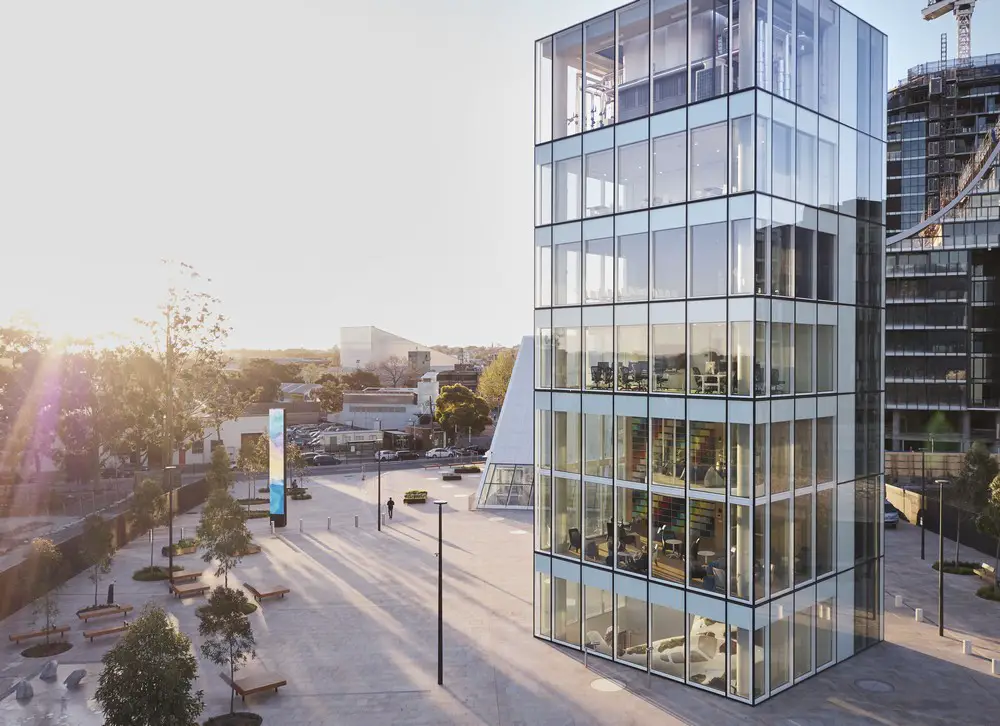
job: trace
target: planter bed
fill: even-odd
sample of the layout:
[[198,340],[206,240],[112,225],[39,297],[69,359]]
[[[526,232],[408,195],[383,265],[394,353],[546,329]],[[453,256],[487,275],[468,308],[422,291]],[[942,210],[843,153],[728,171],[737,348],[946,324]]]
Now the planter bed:
[[248,505],[254,505],[265,504],[269,503],[270,499],[263,497],[256,497],[251,499],[246,498],[236,499],[237,503],[244,506]]
[[442,476],[442,480],[447,481],[452,481],[461,480],[462,478],[461,474],[457,473],[447,473]]
[[250,510],[247,514],[248,519],[255,519],[266,518],[270,516],[269,510]]
[[459,466],[454,469],[455,474],[464,474],[481,473],[480,467],[476,466]]
[[[174,544],[174,556],[189,554],[197,552],[198,546],[196,541],[190,539],[186,539]],[[169,556],[169,546],[165,546],[161,548],[161,555],[167,557]]]
[[405,493],[403,499],[404,504],[421,503],[425,503],[427,499],[427,492],[422,490],[410,490]]
[[[132,580],[140,581],[160,581],[169,579],[168,567],[153,566],[155,567],[145,567],[134,572]],[[178,571],[182,569],[179,565],[175,565],[172,571]]]
[[258,714],[246,712],[238,712],[231,714],[226,714],[212,717],[204,722],[204,726],[260,726],[263,722],[262,717]]

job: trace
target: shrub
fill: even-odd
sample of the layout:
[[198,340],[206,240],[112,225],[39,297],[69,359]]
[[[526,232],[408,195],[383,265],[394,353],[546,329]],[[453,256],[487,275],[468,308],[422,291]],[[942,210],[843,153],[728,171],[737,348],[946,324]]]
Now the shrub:
[[266,504],[270,502],[269,497],[257,497],[250,499],[246,498],[236,499],[237,504],[244,506],[249,505],[255,505]]
[[455,473],[448,474],[444,474],[441,478],[445,481],[450,481],[461,480],[461,474]]
[[428,494],[426,490],[409,490],[404,494],[404,498],[416,498],[421,497],[426,498]]
[[[145,567],[138,570],[133,573],[133,580],[140,581],[160,581],[169,579],[169,572],[167,567],[154,566],[152,567]],[[182,569],[179,565],[173,565],[173,571],[178,571]]]
[[481,468],[477,466],[459,466],[454,469],[455,474],[464,474],[481,473]]
[[308,500],[312,499],[312,495],[303,492],[303,493],[296,492],[290,495],[291,500],[300,501]]
[[247,519],[256,519],[267,518],[271,515],[268,510],[251,510],[246,513]]
[[[975,569],[979,567],[979,563],[966,561],[960,561],[956,563],[955,561],[945,561],[944,566],[944,570],[945,574],[975,575]],[[939,562],[936,561],[932,566],[934,570],[939,570]]]
[[1000,588],[993,585],[988,584],[982,586],[977,590],[976,595],[981,598],[1000,602]]

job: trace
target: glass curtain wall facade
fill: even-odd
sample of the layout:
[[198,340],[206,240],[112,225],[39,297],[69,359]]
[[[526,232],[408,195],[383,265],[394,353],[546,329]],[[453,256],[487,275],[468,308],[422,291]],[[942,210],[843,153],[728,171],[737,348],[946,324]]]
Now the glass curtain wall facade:
[[882,372],[886,36],[828,0],[641,0],[536,42],[535,246],[535,636],[754,705],[882,639],[883,376]]

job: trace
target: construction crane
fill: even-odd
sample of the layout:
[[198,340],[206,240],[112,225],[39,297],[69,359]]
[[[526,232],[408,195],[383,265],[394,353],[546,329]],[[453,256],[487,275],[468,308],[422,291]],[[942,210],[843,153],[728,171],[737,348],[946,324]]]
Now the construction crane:
[[954,13],[957,23],[958,45],[958,59],[967,59],[971,57],[971,19],[977,0],[928,0],[927,6],[922,12],[923,19],[930,21],[943,16],[950,12]]

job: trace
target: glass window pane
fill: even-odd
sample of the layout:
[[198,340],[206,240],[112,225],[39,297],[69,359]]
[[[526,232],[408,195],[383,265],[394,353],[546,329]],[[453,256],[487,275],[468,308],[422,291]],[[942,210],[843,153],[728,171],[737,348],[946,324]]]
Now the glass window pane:
[[581,242],[572,242],[556,245],[554,249],[554,276],[553,305],[580,305],[581,251]]
[[618,148],[617,196],[618,210],[622,212],[648,208],[649,189],[648,142],[642,141]]
[[729,429],[730,454],[729,455],[728,468],[730,479],[730,492],[733,496],[746,497],[752,496],[752,478],[753,470],[752,466],[751,429],[751,424],[731,423]]
[[871,113],[871,90],[872,84],[871,65],[871,45],[870,41],[871,29],[865,22],[858,20],[857,25],[857,97],[858,101],[857,110],[858,117],[857,130],[866,133],[871,133],[870,123]]
[[835,425],[833,417],[819,417],[816,424],[816,477],[819,484],[834,481],[834,465],[835,445],[834,441]]
[[[652,493],[652,534],[654,541],[654,555],[652,561],[652,577],[683,584],[685,576],[686,549],[685,544],[686,503],[685,498]],[[675,469],[683,475],[683,461]]]
[[552,305],[552,249],[550,244],[537,244],[535,248],[535,307],[547,307]]
[[535,411],[535,431],[536,437],[535,460],[540,468],[550,468],[552,459],[552,450],[551,411],[547,409],[539,409]]
[[772,495],[789,491],[791,482],[792,461],[791,422],[772,422],[770,429],[770,483]]
[[647,664],[647,603],[645,599],[626,596],[619,594],[617,598],[617,625],[619,636],[619,644],[615,656],[620,660],[638,665],[645,669]]
[[772,595],[790,587],[791,543],[790,499],[785,499],[771,502],[770,509],[770,556],[771,578],[770,584]]
[[700,394],[725,395],[727,389],[726,374],[726,360],[727,352],[725,323],[691,323],[690,330],[691,360],[690,365],[690,392]]
[[731,344],[729,360],[729,386],[730,394],[734,396],[751,396],[751,390],[753,351],[753,329],[754,323],[750,321],[738,321],[730,323],[731,331]]
[[754,129],[753,116],[746,116],[731,120],[732,133],[730,181],[732,193],[744,192],[753,190],[755,177],[754,162],[754,142],[755,134]]
[[683,393],[686,389],[685,385],[687,366],[684,324],[652,325],[653,359],[654,363],[653,380],[654,389],[658,392]]
[[828,325],[818,325],[817,330],[817,391],[821,393],[826,392],[831,392],[835,390],[835,365],[838,353],[836,347],[836,326]]
[[690,682],[696,683],[721,693],[726,690],[727,675],[726,634],[725,623],[716,621],[695,612],[689,612],[689,623],[690,639],[688,651],[688,678]]
[[586,359],[585,364],[586,368],[585,372],[586,386],[587,390],[605,390],[613,388],[614,382],[614,370],[613,363],[614,359],[613,344],[614,330],[612,326],[587,326],[585,330]]
[[684,488],[685,484],[684,477],[686,465],[686,421],[682,419],[672,419],[652,418],[652,461],[653,465],[652,480],[654,484]]
[[768,681],[767,661],[763,655],[767,649],[767,637],[770,629],[768,613],[769,605],[764,605],[757,609],[758,613],[755,618],[754,642],[755,660],[753,679],[753,694],[755,699],[760,699],[766,695],[766,685]]
[[821,577],[833,571],[835,562],[835,536],[836,532],[835,487],[828,487],[817,492],[816,517],[816,576]]
[[608,478],[613,477],[613,416],[604,414],[585,414],[585,474],[589,476],[596,476]]
[[585,155],[585,217],[594,217],[612,213],[614,209],[614,153],[613,148]]
[[812,670],[813,616],[815,597],[814,588],[807,588],[806,591],[795,593],[794,638],[794,678],[798,679],[809,674]]
[[771,361],[770,382],[772,395],[785,395],[791,393],[794,373],[793,360],[792,325],[787,323],[771,323]]
[[653,17],[653,53],[652,58],[653,80],[653,112],[656,113],[685,105],[687,101],[687,0],[654,0]]
[[676,299],[685,297],[686,265],[686,241],[684,228],[653,231],[652,259],[653,263],[653,286],[652,295],[653,299]]
[[725,195],[727,187],[727,123],[722,123],[692,129],[690,133],[691,142],[690,155],[690,199],[694,200],[710,198]]
[[550,140],[552,132],[552,74],[553,70],[552,57],[552,38],[547,38],[536,43],[535,66],[535,143],[542,143]]
[[751,596],[752,555],[751,518],[751,509],[749,505],[730,504],[730,540],[729,571],[730,575],[729,592],[731,597],[749,601]]
[[553,188],[552,169],[552,163],[536,163],[535,170],[535,225],[547,225],[552,223]]
[[557,139],[580,133],[581,123],[583,63],[582,58],[582,26],[576,26],[557,35],[554,39],[553,106],[553,138]]
[[618,10],[618,46],[619,62],[617,104],[617,115],[619,123],[649,114],[649,101],[650,21],[648,0],[643,0]]
[[818,669],[832,662],[834,655],[834,644],[835,630],[834,613],[836,612],[835,597],[818,600],[816,608],[816,665]]
[[794,565],[795,573],[794,578],[796,586],[813,579],[813,551],[812,547],[813,525],[813,496],[811,492],[796,494],[794,501],[794,538],[795,558]]
[[691,0],[691,32],[690,73],[692,81],[691,101],[696,102],[726,93],[728,86],[728,73],[727,60],[729,37],[729,0]]
[[616,568],[646,576],[649,568],[648,547],[648,519],[647,492],[642,489],[633,489],[625,487],[617,487],[617,547]]
[[618,302],[643,301],[648,299],[649,262],[648,233],[644,232],[636,234],[618,236],[617,265],[617,298]]
[[690,228],[691,281],[690,288],[692,297],[717,296],[725,296],[728,276],[727,259],[727,223],[721,222],[703,225],[697,225]]
[[790,297],[794,294],[794,280],[793,267],[794,263],[793,240],[793,226],[789,224],[775,224],[771,229],[771,257],[770,261],[771,275],[771,295]]
[[768,323],[764,321],[755,321],[754,326],[754,396],[768,396],[767,343],[767,331]]
[[769,279],[767,261],[770,244],[770,222],[759,218],[755,220],[754,243],[754,290],[757,295],[768,295]]
[[725,505],[720,502],[698,500],[691,498],[689,502],[689,515],[688,526],[689,534],[687,555],[690,583],[691,587],[724,594],[727,580],[725,569],[728,558],[726,554],[726,520]]
[[585,303],[609,303],[613,301],[614,261],[614,238],[609,238],[594,239],[585,241],[585,264],[584,275]]
[[823,119],[820,124],[820,138],[818,142],[818,203],[821,208],[837,210],[839,183],[839,158],[837,129],[836,125]]
[[585,585],[584,590],[585,600],[584,645],[593,653],[610,658],[613,653],[614,632],[613,623],[613,596],[611,592],[597,586]]
[[600,128],[614,123],[614,74],[615,70],[614,15],[610,13],[584,24],[585,55],[585,73],[583,94],[584,114],[584,130]]
[[555,476],[554,481],[555,498],[553,527],[554,553],[571,557],[579,558],[581,554],[582,542],[580,530],[580,479]]
[[653,139],[653,195],[652,206],[657,206],[682,202],[686,199],[687,157],[687,132],[681,132]]
[[754,222],[750,219],[740,219],[731,221],[731,295],[749,295],[754,293],[755,252]]
[[581,166],[582,162],[580,157],[574,157],[555,162],[555,206],[554,221],[557,223],[579,219],[581,214],[580,210],[581,202],[582,181]]
[[639,391],[644,392],[648,390],[649,371],[648,356],[648,325],[623,325],[617,327],[618,341],[618,389],[628,391]]
[[554,378],[553,384],[555,388],[579,389],[581,385],[581,329],[577,327],[560,327],[553,329],[555,363]]
[[535,379],[537,388],[550,388],[552,384],[552,364],[553,360],[552,343],[552,330],[547,323],[543,325],[536,325],[535,332]]
[[551,577],[549,573],[535,572],[535,635],[547,638],[551,637]]
[[767,504],[755,504],[754,509],[754,569],[753,573],[754,585],[754,600],[758,601],[766,597],[769,580],[767,576],[766,560],[767,552],[765,545],[767,530]]
[[819,112],[834,119],[838,118],[839,106],[839,74],[840,70],[839,53],[840,34],[839,19],[840,7],[832,0],[819,0],[819,17],[818,108]]
[[813,391],[812,379],[813,363],[813,332],[814,326],[807,324],[795,324],[795,364],[794,368],[795,378],[795,393],[809,393]]
[[684,609],[653,603],[651,607],[651,646],[652,651],[650,661],[652,670],[663,675],[682,680],[684,675],[686,631]]
[[796,44],[794,34],[794,0],[773,0],[771,35],[771,90],[774,94],[790,100],[794,99],[794,65]]
[[575,412],[554,411],[553,416],[554,442],[555,448],[554,468],[559,471],[574,473],[580,473],[581,415]]
[[773,194],[788,199],[795,199],[795,158],[796,136],[794,123],[783,122],[775,118],[772,125],[772,184]]
[[580,643],[581,615],[580,602],[581,590],[580,583],[557,577],[553,577],[553,584],[554,626],[553,633],[554,639],[579,647]]
[[[800,126],[796,133],[796,148],[795,152],[796,180],[795,184],[796,192],[795,198],[800,202],[815,206],[817,202],[817,193],[819,178],[817,167],[817,155],[818,145],[815,128],[809,129]],[[815,117],[813,116],[813,122],[815,125]]]
[[693,489],[702,489],[723,492],[726,486],[726,455],[725,424],[721,422],[708,422],[690,421],[689,426],[690,433],[689,460],[689,486]]
[[607,525],[613,521],[613,486],[609,483],[584,482],[584,561],[611,566],[609,561],[611,542]]
[[551,550],[552,519],[553,510],[552,505],[552,478],[546,474],[541,474],[538,478],[537,499],[535,503],[535,521],[536,549],[547,552]]
[[809,487],[813,485],[813,419],[800,419],[795,421],[794,428],[794,479],[796,488]]
[[817,106],[817,15],[817,0],[797,0],[797,21],[796,96],[798,103],[814,110]]
[[794,232],[795,236],[795,246],[793,257],[795,271],[794,294],[798,298],[815,299],[815,288],[814,284],[815,276],[814,253],[815,236],[816,232],[812,229],[797,225]]
[[771,186],[771,152],[772,146],[770,137],[772,132],[770,118],[765,115],[758,115],[756,121],[756,189],[760,192],[769,193]]
[[732,75],[732,91],[751,88],[754,84],[755,73],[754,60],[754,10],[755,0],[732,0],[732,46],[731,53]]
[[648,421],[647,417],[628,416],[617,416],[617,423],[618,461],[617,476],[618,480],[645,483],[648,463],[647,454]]
[[837,261],[836,235],[831,233],[819,231],[817,235],[816,255],[817,259],[817,287],[816,292],[819,300],[828,301],[835,301],[837,286],[836,276],[838,260]]

